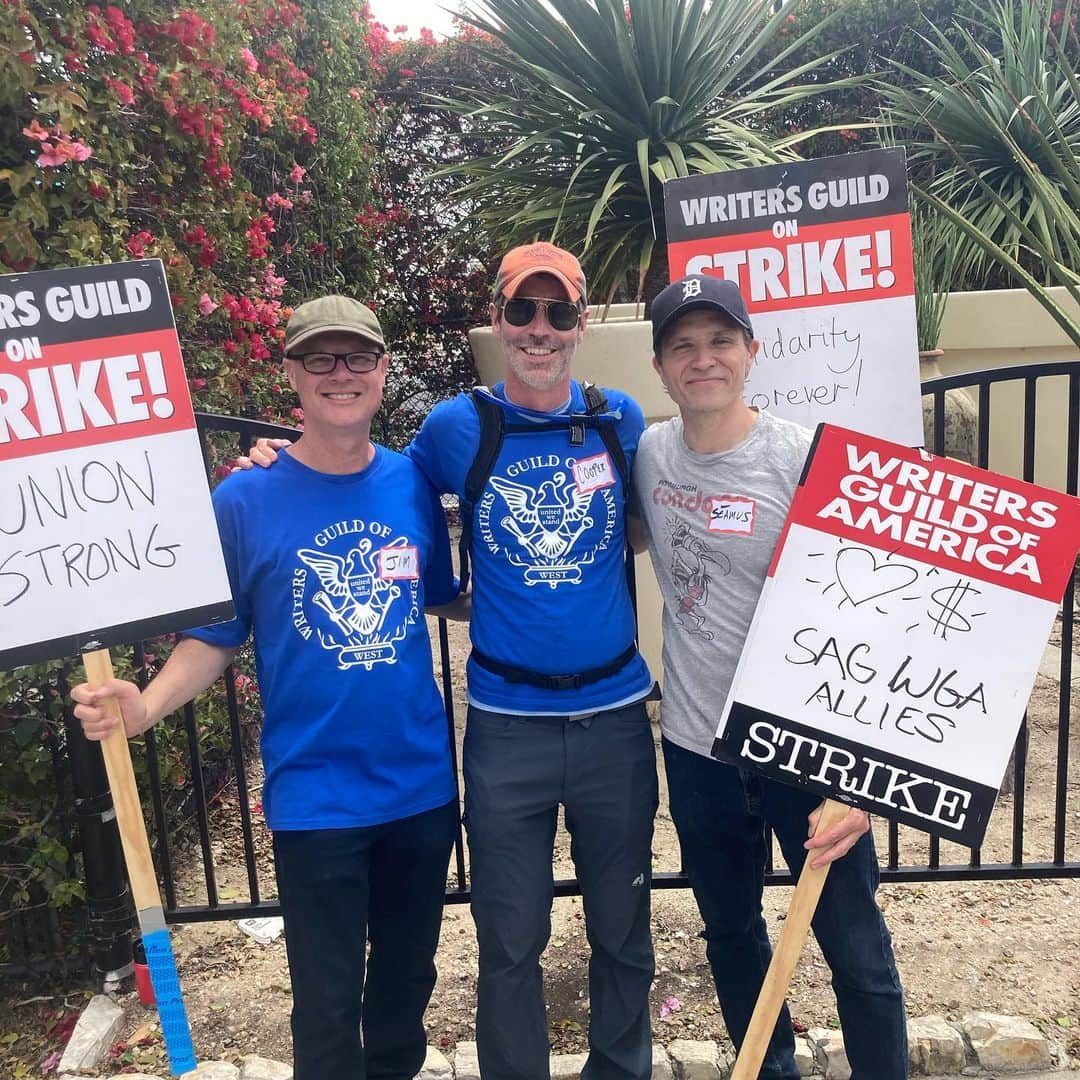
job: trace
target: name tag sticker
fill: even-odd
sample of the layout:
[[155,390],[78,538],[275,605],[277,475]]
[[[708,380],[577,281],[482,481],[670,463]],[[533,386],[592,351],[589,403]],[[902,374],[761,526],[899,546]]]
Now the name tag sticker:
[[414,546],[394,546],[380,549],[378,553],[378,571],[381,578],[387,580],[416,580],[419,576],[419,570],[418,549]]
[[573,465],[573,469],[577,490],[581,495],[611,486],[616,482],[609,453],[604,453],[580,460]]
[[753,534],[756,503],[753,499],[735,496],[718,496],[711,499],[709,507],[708,528],[710,532]]

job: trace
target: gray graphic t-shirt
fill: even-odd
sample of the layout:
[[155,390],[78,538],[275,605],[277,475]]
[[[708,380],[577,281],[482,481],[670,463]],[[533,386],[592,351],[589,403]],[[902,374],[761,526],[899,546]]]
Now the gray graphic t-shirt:
[[686,447],[681,417],[648,427],[641,439],[633,471],[635,511],[646,523],[651,558],[664,598],[663,627],[664,696],[661,711],[662,734],[680,747],[709,756],[719,719],[770,563],[813,437],[809,429],[763,412],[746,438],[729,452],[699,454]]

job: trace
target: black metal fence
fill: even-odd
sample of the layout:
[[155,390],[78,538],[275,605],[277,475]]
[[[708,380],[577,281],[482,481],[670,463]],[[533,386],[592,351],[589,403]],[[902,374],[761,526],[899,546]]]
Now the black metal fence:
[[[1017,738],[1012,764],[983,850],[962,849],[892,823],[878,826],[883,882],[897,882],[1080,876],[1080,777],[1071,738],[1075,583],[1069,585],[1062,606],[1056,691],[1051,676],[1042,681]],[[1080,362],[1058,362],[952,376],[923,384],[933,412],[929,448],[941,453],[945,446],[951,393],[974,388],[977,411],[971,440],[974,462],[1034,481],[1043,464],[1038,459],[1038,412],[1049,406],[1065,416],[1064,431],[1051,430],[1045,444],[1064,461],[1064,481],[1055,485],[1076,496],[1080,447]],[[151,785],[152,833],[167,920],[176,923],[279,914],[277,902],[263,897],[258,870],[258,824],[253,820],[245,755],[234,681],[229,671],[225,678],[231,742],[231,777],[235,789],[245,888],[231,887],[224,897],[215,877],[215,831],[223,825],[208,809],[195,706],[181,711],[187,740],[191,824],[195,857],[186,859],[184,885],[200,894],[197,902],[183,902],[178,896],[177,869],[161,786],[157,743],[152,729],[144,738]],[[297,432],[253,421],[201,414],[197,417],[205,451],[209,440],[228,437],[233,448],[245,453],[255,438],[264,435],[295,437]],[[440,620],[438,642],[452,747],[457,746],[450,641],[445,622]],[[1019,442],[1015,462],[999,460],[997,431],[992,419],[1000,410],[1014,420],[1020,412]],[[449,904],[469,901],[465,848],[459,828],[447,897]],[[654,889],[685,888],[688,882],[677,866],[654,873]],[[123,938],[124,926],[91,917],[91,937]],[[101,806],[80,806],[80,833],[86,833],[87,817],[101,819]],[[575,895],[580,891],[575,879],[557,881],[555,895]],[[768,873],[769,885],[791,881],[785,870]],[[96,855],[82,843],[88,878],[98,869],[89,864]],[[82,739],[68,725],[69,744]],[[141,646],[136,646],[135,667],[141,667]],[[116,897],[108,911],[116,915]],[[1038,767],[1029,767],[1034,753]]]

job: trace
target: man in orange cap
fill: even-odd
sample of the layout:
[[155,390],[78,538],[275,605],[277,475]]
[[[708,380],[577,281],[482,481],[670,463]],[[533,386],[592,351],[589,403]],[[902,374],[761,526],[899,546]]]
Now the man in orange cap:
[[584,901],[589,946],[590,1053],[581,1077],[647,1080],[652,1070],[648,999],[654,968],[650,931],[651,840],[657,793],[653,738],[644,703],[654,683],[635,644],[635,620],[626,579],[624,518],[629,470],[645,421],[638,405],[619,390],[599,390],[571,378],[571,364],[588,322],[585,275],[574,255],[551,244],[537,242],[510,250],[499,266],[491,309],[492,328],[505,357],[505,380],[436,406],[407,452],[441,492],[456,492],[462,502],[463,546],[472,563],[472,653],[467,668],[469,709],[463,756],[474,917],[479,947],[477,1045],[484,1080],[541,1080],[548,1076],[549,1047],[540,958],[550,933],[553,843],[561,803]]

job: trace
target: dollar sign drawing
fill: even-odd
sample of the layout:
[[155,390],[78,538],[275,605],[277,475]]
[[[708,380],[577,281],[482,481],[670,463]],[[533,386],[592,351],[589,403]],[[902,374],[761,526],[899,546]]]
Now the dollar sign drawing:
[[960,604],[968,594],[979,595],[980,591],[975,589],[968,583],[957,580],[953,585],[940,588],[931,593],[931,601],[939,606],[940,612],[936,614],[932,611],[927,612],[933,622],[933,632],[946,640],[948,631],[969,632],[972,627],[971,621],[958,610]]

